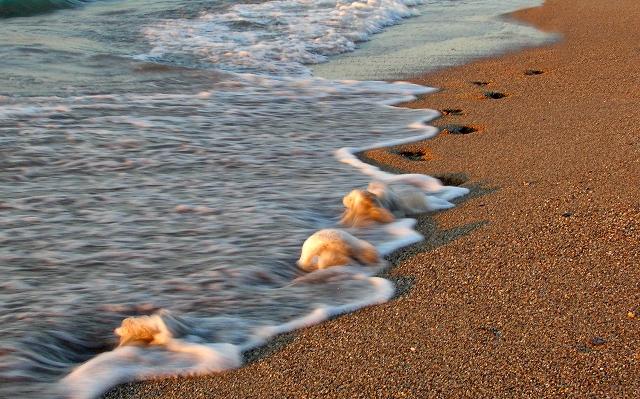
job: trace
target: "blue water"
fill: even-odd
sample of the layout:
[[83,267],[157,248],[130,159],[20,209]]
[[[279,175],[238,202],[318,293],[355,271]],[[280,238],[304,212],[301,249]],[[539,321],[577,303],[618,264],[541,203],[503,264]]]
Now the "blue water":
[[[437,115],[433,111],[400,109],[387,105],[430,90],[410,84],[326,80],[314,77],[309,65],[326,62],[336,55],[351,51],[384,29],[432,9],[477,6],[480,1],[432,1],[422,6],[414,0],[373,0],[368,3],[290,0],[267,2],[129,0],[0,2],[0,94],[0,273],[0,397],[94,397],[113,384],[131,379],[185,373],[206,373],[240,366],[240,353],[263,343],[275,334],[322,321],[332,315],[387,300],[394,290],[388,281],[370,276],[376,271],[356,266],[331,276],[305,279],[295,263],[304,240],[317,229],[335,226],[342,210],[342,195],[383,175],[348,157],[336,159],[335,150],[436,133],[422,122]],[[373,243],[383,254],[419,238],[408,219],[396,225],[350,231]],[[162,330],[163,344],[151,347],[119,346],[115,329],[130,316],[151,316],[140,320]],[[428,191],[441,205],[459,193],[429,180]]]

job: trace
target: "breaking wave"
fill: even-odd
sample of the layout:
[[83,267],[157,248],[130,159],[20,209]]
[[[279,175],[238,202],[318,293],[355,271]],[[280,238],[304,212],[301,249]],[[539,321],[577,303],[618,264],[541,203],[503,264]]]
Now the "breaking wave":
[[274,75],[297,76],[310,76],[308,65],[327,61],[329,56],[355,50],[357,43],[369,40],[370,36],[381,31],[388,26],[399,23],[402,19],[417,15],[414,6],[421,4],[422,0],[393,0],[335,1],[280,0],[254,4],[237,4],[222,13],[207,13],[194,20],[169,20],[157,25],[145,28],[144,33],[154,46],[150,52],[140,57],[149,60],[179,62],[186,57],[193,57],[190,62],[203,62],[218,69]]

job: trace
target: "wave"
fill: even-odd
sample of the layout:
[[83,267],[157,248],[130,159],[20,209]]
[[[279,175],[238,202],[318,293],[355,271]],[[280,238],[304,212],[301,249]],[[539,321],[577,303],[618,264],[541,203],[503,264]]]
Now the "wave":
[[73,8],[80,6],[92,0],[0,0],[0,18],[21,17],[25,17],[57,10]]
[[[396,292],[392,282],[375,275],[388,266],[385,262],[375,267],[349,265],[314,271],[295,278],[285,285],[275,288],[280,299],[300,300],[299,293],[303,290],[307,295],[315,290],[325,292],[353,292],[338,303],[329,305],[316,298],[309,303],[307,310],[293,318],[276,323],[232,317],[228,318],[182,316],[165,309],[148,316],[135,317],[125,320],[119,330],[127,329],[134,336],[131,343],[103,353],[76,368],[60,381],[56,389],[66,397],[77,399],[94,399],[119,383],[171,376],[193,376],[236,369],[243,366],[243,353],[266,344],[277,335],[316,325],[333,317],[389,301]],[[335,159],[354,168],[364,176],[387,183],[401,183],[413,185],[423,191],[427,202],[432,210],[444,210],[455,206],[450,201],[470,193],[467,188],[443,185],[441,181],[428,175],[388,173],[359,159],[356,154],[369,150],[429,139],[437,135],[440,130],[426,123],[440,116],[436,110],[423,109],[420,117],[407,125],[407,130],[419,133],[413,136],[387,140],[361,147],[344,147],[333,152]],[[386,256],[399,249],[425,240],[415,228],[416,219],[404,218],[391,223],[363,228],[349,228],[348,231],[374,244],[380,255]],[[430,93],[435,89],[402,82],[359,82],[362,86],[396,96],[376,103],[381,107],[400,110],[394,105],[416,99],[418,95]],[[153,344],[141,347],[135,341],[140,333],[153,336]],[[234,339],[221,340],[215,336],[223,330],[234,331]]]
[[[365,143],[377,142],[374,147],[433,137],[438,131],[425,123],[439,115],[437,111],[404,109],[390,106],[433,91],[429,88],[403,83],[282,79],[269,79],[252,75],[235,75],[188,93],[107,94],[61,98],[5,98],[0,113],[0,130],[20,124],[37,140],[26,143],[16,138],[6,143],[9,156],[0,161],[0,180],[10,208],[0,216],[0,223],[10,227],[0,235],[5,248],[17,248],[2,259],[13,280],[0,286],[0,304],[14,310],[0,314],[0,322],[9,332],[0,339],[0,381],[0,397],[18,392],[20,397],[42,397],[62,375],[68,374],[57,387],[62,397],[92,398],[118,382],[179,374],[201,374],[240,367],[242,353],[265,343],[277,334],[315,324],[335,315],[389,300],[395,290],[391,283],[375,276],[374,268],[354,267],[304,274],[294,265],[304,239],[318,229],[334,227],[342,208],[340,198],[355,187],[365,187],[371,179],[393,183],[400,180],[422,187],[433,209],[451,208],[450,198],[467,193],[465,188],[445,187],[436,179],[423,175],[391,175],[355,158]],[[413,227],[414,219],[403,219],[391,224],[349,229],[349,233],[376,246],[381,256],[424,239]],[[145,316],[143,330],[160,332],[158,345],[139,347],[117,346],[113,329],[130,316]],[[63,128],[69,133],[64,137],[48,135]],[[16,271],[36,267],[37,273],[21,274]],[[41,246],[27,253],[18,251],[35,244]],[[255,130],[255,126],[269,126],[269,131]],[[33,336],[31,330],[49,333]]]
[[375,34],[408,18],[419,14],[416,6],[422,4],[424,0],[391,0],[335,1],[282,0],[262,2],[254,4],[236,4],[221,13],[206,13],[195,19],[168,20],[145,28],[143,32],[153,47],[148,53],[137,57],[149,61],[173,62],[177,58],[188,59],[195,64],[228,71],[257,73],[275,76],[311,76],[310,65],[326,62],[330,56],[354,51],[359,43],[367,41]]

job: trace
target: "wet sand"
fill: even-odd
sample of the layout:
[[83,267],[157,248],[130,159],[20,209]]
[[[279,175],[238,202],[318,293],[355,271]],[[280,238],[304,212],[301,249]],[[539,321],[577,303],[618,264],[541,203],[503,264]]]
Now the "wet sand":
[[[543,7],[520,11],[514,17],[564,35],[564,41],[544,48],[529,49],[499,58],[485,60],[416,79],[419,83],[442,88],[441,92],[419,100],[407,106],[460,110],[461,116],[453,112],[436,121],[436,126],[464,125],[478,130],[467,134],[444,133],[432,141],[365,154],[368,158],[399,170],[445,176],[450,183],[463,183],[474,191],[453,210],[420,219],[420,227],[429,240],[395,254],[391,277],[401,286],[399,297],[384,305],[368,308],[283,337],[252,356],[248,365],[239,370],[205,377],[177,378],[118,386],[108,398],[284,398],[571,397],[640,397],[640,44],[640,8],[636,0],[549,0]],[[507,94],[496,100],[483,95],[489,91]]]

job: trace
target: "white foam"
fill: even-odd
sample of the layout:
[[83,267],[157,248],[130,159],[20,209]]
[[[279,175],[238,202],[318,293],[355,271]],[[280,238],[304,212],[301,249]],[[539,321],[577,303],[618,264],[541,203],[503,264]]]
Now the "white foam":
[[[302,316],[272,324],[262,320],[243,320],[239,318],[217,325],[206,318],[198,319],[177,336],[171,328],[165,328],[166,320],[159,316],[152,316],[151,320],[162,328],[162,338],[153,345],[144,347],[123,346],[97,356],[74,370],[59,383],[68,396],[79,399],[95,397],[113,385],[127,381],[172,375],[189,375],[210,373],[241,367],[241,352],[263,345],[276,335],[317,324],[331,317],[387,301],[393,296],[394,288],[392,282],[370,275],[376,269],[346,268],[331,272],[336,279],[365,285],[356,298],[348,298],[336,305],[312,304],[311,309]],[[467,193],[468,189],[445,186],[435,178],[418,174],[394,175],[359,160],[355,154],[365,150],[432,138],[439,131],[425,123],[439,115],[435,110],[401,110],[411,116],[399,128],[418,134],[407,138],[383,141],[369,146],[342,148],[334,153],[339,161],[349,164],[369,177],[391,184],[396,183],[410,184],[423,190],[432,210],[443,209],[453,206],[448,200]],[[258,82],[272,91],[256,94],[273,98],[273,91],[280,92],[281,98],[286,98],[293,84],[298,99],[308,96],[310,102],[317,102],[322,93],[364,96],[375,95],[379,100],[387,93],[395,102],[384,101],[384,108],[391,107],[393,103],[414,99],[416,95],[431,92],[431,89],[407,83],[390,84],[383,82],[335,82],[313,79],[302,82],[286,79],[270,79],[256,76],[242,75],[242,82]],[[381,255],[387,255],[399,248],[421,241],[423,237],[414,229],[415,219],[403,219],[380,227],[384,241],[375,243]],[[210,96],[201,94],[171,95],[159,94],[151,98],[137,95],[115,96],[108,98],[115,103],[140,104],[145,106],[170,100],[178,102],[197,101],[200,106],[209,106]],[[106,121],[129,125],[134,121],[145,132],[143,121],[167,126],[167,136],[179,144],[184,139],[171,136],[174,123],[159,115],[145,119],[132,116],[103,116],[92,120],[98,128]],[[207,206],[178,204],[172,213],[162,218],[211,212]],[[249,331],[238,340],[230,340],[215,335],[216,328],[222,327],[224,333],[235,329],[236,325]],[[300,284],[312,284],[314,278],[322,279],[327,276],[312,274],[305,279],[292,281],[291,288],[300,288]],[[164,280],[163,285],[179,287],[189,286],[189,280],[174,279],[176,283]],[[102,221],[118,221],[119,215],[114,214]],[[225,251],[226,245],[222,240],[214,245]],[[224,93],[210,91],[215,95],[233,96],[234,92]],[[250,162],[253,157],[245,157],[242,162]],[[111,102],[106,102],[105,109],[111,109]],[[237,258],[239,253],[230,251],[232,257]],[[88,97],[89,105],[96,106]],[[225,102],[213,104],[222,106]]]
[[[370,277],[365,268],[340,268],[328,269],[330,273],[341,274],[349,278],[364,280],[371,284],[372,289],[367,296],[354,302],[338,306],[319,305],[306,315],[278,325],[257,327],[248,341],[242,345],[236,345],[225,343],[203,343],[199,337],[187,335],[181,338],[174,337],[170,326],[166,325],[167,312],[149,317],[144,316],[154,327],[159,329],[161,337],[159,344],[145,347],[133,346],[122,346],[97,356],[75,369],[60,382],[57,388],[69,399],[91,399],[97,397],[111,387],[124,382],[169,376],[178,376],[200,375],[238,368],[242,365],[241,353],[263,345],[277,335],[312,326],[333,317],[369,306],[386,302],[392,297],[395,291],[393,284],[389,281],[378,277]],[[310,273],[326,273],[326,270]]]
[[192,343],[184,340],[171,338],[163,347],[152,347],[146,348],[134,346],[124,346],[99,355],[75,369],[60,382],[60,388],[69,399],[89,399],[97,397],[111,387],[124,382],[175,375],[196,375],[222,371],[240,367],[242,362],[241,353],[237,346],[230,344],[214,344]]
[[325,62],[328,56],[353,51],[359,42],[368,40],[370,35],[380,32],[384,27],[398,23],[401,19],[417,15],[414,6],[421,4],[422,0],[365,0],[361,1],[337,0],[314,1],[298,0],[283,0],[252,4],[236,4],[223,13],[207,13],[196,19],[182,20],[169,20],[156,26],[149,26],[143,31],[154,47],[149,53],[138,57],[144,59],[161,59],[168,54],[188,54],[206,62],[214,64],[220,69],[235,71],[247,71],[277,75],[310,75],[307,65]]
[[[440,210],[454,207],[449,201],[469,193],[468,188],[449,186],[445,186],[436,178],[421,174],[394,174],[386,172],[375,166],[361,161],[355,154],[375,149],[396,146],[433,138],[440,132],[438,128],[425,124],[441,115],[438,111],[426,109],[420,111],[424,114],[408,126],[412,130],[422,131],[422,134],[402,139],[384,141],[361,147],[346,147],[335,151],[335,157],[341,162],[351,165],[366,175],[388,184],[399,183],[412,185],[424,191],[431,210]],[[395,99],[395,102],[386,101],[382,104],[388,106],[416,99],[416,95],[430,92],[436,91],[434,89],[417,86],[413,89],[409,83],[399,83],[407,85],[406,91],[416,90],[403,99]]]
[[368,280],[374,289],[369,295],[358,301],[339,306],[320,306],[307,315],[289,322],[275,326],[269,326],[258,329],[255,338],[242,348],[248,350],[263,345],[277,335],[316,325],[332,317],[351,312],[369,306],[386,302],[392,298],[395,291],[393,284],[389,281],[385,279],[377,277],[368,277],[366,273],[356,272],[358,274],[353,274],[355,270],[345,267],[342,267],[315,271],[309,274],[322,273],[336,273],[350,274],[354,277]]
[[[463,187],[445,186],[436,178],[422,174],[394,174],[386,172],[375,166],[362,161],[355,154],[370,150],[401,145],[433,138],[438,134],[439,129],[425,124],[441,115],[437,110],[425,109],[422,116],[407,126],[411,129],[424,132],[422,134],[402,139],[384,141],[361,147],[345,147],[336,151],[335,156],[339,161],[352,166],[364,174],[387,184],[408,184],[418,188],[424,192],[427,204],[431,211],[450,209],[456,205],[448,201],[469,194],[469,189]],[[389,235],[396,238],[377,245],[377,248],[381,255],[387,255],[396,250],[421,241],[425,238],[414,229],[415,219],[406,218],[387,225],[386,230]],[[392,107],[396,104],[414,100],[416,95],[433,92],[438,89],[422,87],[403,82],[398,82],[399,85],[405,85],[407,91],[414,92],[404,97],[382,102],[382,105]]]
[[396,250],[421,241],[425,238],[413,228],[415,226],[416,220],[411,218],[404,218],[385,226],[385,231],[391,236],[395,238],[378,245],[377,248],[381,255],[388,255]]

